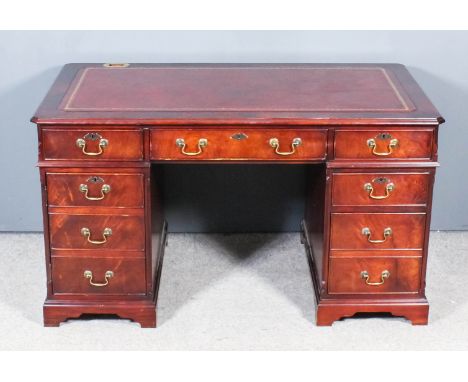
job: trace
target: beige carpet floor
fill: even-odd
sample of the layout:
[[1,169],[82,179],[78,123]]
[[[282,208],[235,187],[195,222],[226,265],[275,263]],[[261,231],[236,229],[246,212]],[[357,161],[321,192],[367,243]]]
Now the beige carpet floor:
[[0,234],[0,349],[71,350],[343,350],[421,350],[468,349],[468,232],[433,232],[431,236],[427,283],[427,295],[431,305],[429,326],[412,326],[406,319],[389,317],[351,318],[337,322],[331,327],[318,327],[314,325],[315,305],[306,257],[298,234],[170,234],[162,275],[159,302],[159,327],[155,329],[140,329],[139,325],[129,321],[111,318],[70,320],[56,328],[43,328],[42,323],[42,305],[45,295],[45,273],[42,236],[38,234]]

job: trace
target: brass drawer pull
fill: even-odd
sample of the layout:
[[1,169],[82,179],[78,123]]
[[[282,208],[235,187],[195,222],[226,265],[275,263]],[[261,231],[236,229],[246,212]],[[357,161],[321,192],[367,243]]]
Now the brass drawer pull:
[[198,149],[198,151],[194,152],[189,152],[185,151],[186,144],[184,139],[183,138],[179,138],[177,139],[176,140],[176,146],[180,148],[181,148],[181,153],[188,156],[196,156],[202,154],[203,150],[203,148],[207,146],[208,144],[208,140],[204,138],[200,138],[197,145]]
[[91,232],[89,228],[83,227],[81,230],[81,234],[86,238],[88,242],[92,244],[101,245],[107,242],[108,237],[112,235],[112,231],[109,227],[104,229],[102,234],[103,236],[103,240],[99,241],[93,240],[90,239],[91,235]]
[[389,184],[388,182],[385,188],[385,195],[383,195],[377,196],[373,194],[374,190],[373,185],[370,183],[365,183],[364,185],[364,189],[368,192],[368,196],[373,199],[378,200],[380,200],[385,199],[389,197],[391,192],[395,189],[395,184],[390,182]]
[[375,240],[371,239],[371,232],[369,228],[367,227],[366,227],[362,229],[362,234],[366,236],[369,243],[377,244],[382,243],[384,243],[387,239],[387,238],[391,237],[392,233],[392,229],[388,227],[384,229],[383,233],[384,239],[379,240]]
[[[88,133],[82,138],[78,138],[76,141],[76,146],[81,149],[83,154],[90,156],[97,156],[103,154],[104,150],[104,148],[108,147],[109,143],[108,139],[103,138],[97,133]],[[97,152],[90,152],[86,151],[86,140],[96,141],[94,140],[96,140],[99,139],[99,151]]]
[[88,279],[89,279],[89,284],[96,287],[103,287],[108,285],[109,283],[109,279],[113,277],[114,275],[115,274],[111,271],[106,271],[105,274],[105,282],[103,283],[96,283],[92,281],[93,277],[93,275],[92,271],[88,270],[85,270],[84,273],[84,277]]
[[105,198],[105,194],[110,193],[111,189],[110,185],[104,184],[102,185],[101,190],[101,196],[99,197],[92,197],[88,195],[89,190],[87,185],[85,184],[80,184],[79,191],[83,193],[86,195],[84,195],[87,200],[96,201],[102,200]]
[[269,141],[270,146],[274,148],[275,149],[275,153],[279,155],[286,156],[294,154],[296,151],[296,147],[302,144],[302,142],[301,138],[295,138],[292,140],[291,147],[291,151],[287,152],[283,152],[279,151],[279,148],[280,144],[278,139],[276,138],[271,138]]
[[399,142],[398,139],[394,138],[389,141],[388,147],[388,151],[384,152],[377,152],[376,149],[377,147],[376,140],[373,138],[367,140],[367,143],[368,147],[372,149],[372,154],[378,156],[388,156],[392,154],[393,153],[393,149],[397,146]]
[[379,282],[371,282],[369,281],[370,277],[368,272],[365,270],[361,272],[361,278],[365,280],[365,283],[370,286],[377,286],[382,285],[386,282],[384,281],[390,277],[390,272],[387,270],[382,271],[381,276],[381,281]]

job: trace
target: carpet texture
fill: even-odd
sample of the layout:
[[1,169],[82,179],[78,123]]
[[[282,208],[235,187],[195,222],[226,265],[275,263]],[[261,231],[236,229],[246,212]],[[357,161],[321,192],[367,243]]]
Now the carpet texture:
[[431,350],[468,349],[468,232],[433,232],[431,237],[427,281],[427,296],[431,304],[429,326],[413,326],[403,318],[379,317],[367,318],[350,318],[337,322],[331,327],[315,327],[315,303],[306,256],[297,233],[277,234],[170,234],[162,274],[158,308],[158,329],[140,329],[139,325],[126,320],[108,318],[71,320],[56,328],[43,328],[42,323],[42,305],[45,295],[45,272],[42,234],[0,234],[0,350],[8,350],[211,350]]

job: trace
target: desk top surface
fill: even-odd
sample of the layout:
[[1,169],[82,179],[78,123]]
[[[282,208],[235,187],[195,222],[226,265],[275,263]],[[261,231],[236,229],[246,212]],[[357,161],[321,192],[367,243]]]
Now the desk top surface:
[[403,65],[395,64],[132,64],[120,66],[106,66],[102,64],[67,64],[63,69],[32,120],[37,123],[90,124],[235,124],[239,123],[258,124],[429,124],[443,123],[443,119]]

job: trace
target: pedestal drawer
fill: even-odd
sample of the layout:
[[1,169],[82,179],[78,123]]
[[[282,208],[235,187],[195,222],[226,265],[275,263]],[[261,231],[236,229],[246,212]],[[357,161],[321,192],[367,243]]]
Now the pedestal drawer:
[[94,258],[52,257],[52,284],[54,294],[146,294],[145,258]]
[[51,249],[79,249],[106,250],[110,249],[115,250],[129,251],[130,250],[141,251],[145,249],[145,228],[143,215],[77,215],[57,213],[51,213],[49,218],[50,232],[50,241]]
[[330,250],[358,250],[403,249],[422,249],[424,244],[424,239],[426,219],[426,213],[333,213],[331,220]]
[[315,129],[248,129],[243,128],[235,129],[187,129],[160,129],[151,131],[151,159],[156,160],[262,160],[296,161],[322,160],[326,157],[327,131]]
[[368,294],[391,293],[418,293],[420,288],[421,278],[421,257],[370,258],[343,258],[330,258],[329,279],[328,290],[330,294]]
[[109,207],[121,207],[142,208],[144,205],[144,174],[120,174],[95,172],[85,173],[49,173],[46,174],[47,179],[48,201],[49,207],[76,206]]
[[428,196],[431,178],[431,174],[427,172],[421,173],[337,173],[333,174],[332,203],[336,206],[426,206],[428,202]]
[[336,159],[376,159],[380,160],[391,159],[430,159],[432,155],[433,137],[433,130],[366,130],[362,131],[350,130],[345,130],[341,131],[336,131],[334,150]]
[[138,161],[143,159],[143,136],[142,131],[138,129],[126,130],[117,130],[97,129],[73,129],[69,128],[57,129],[42,129],[42,155],[45,160],[123,160]]

